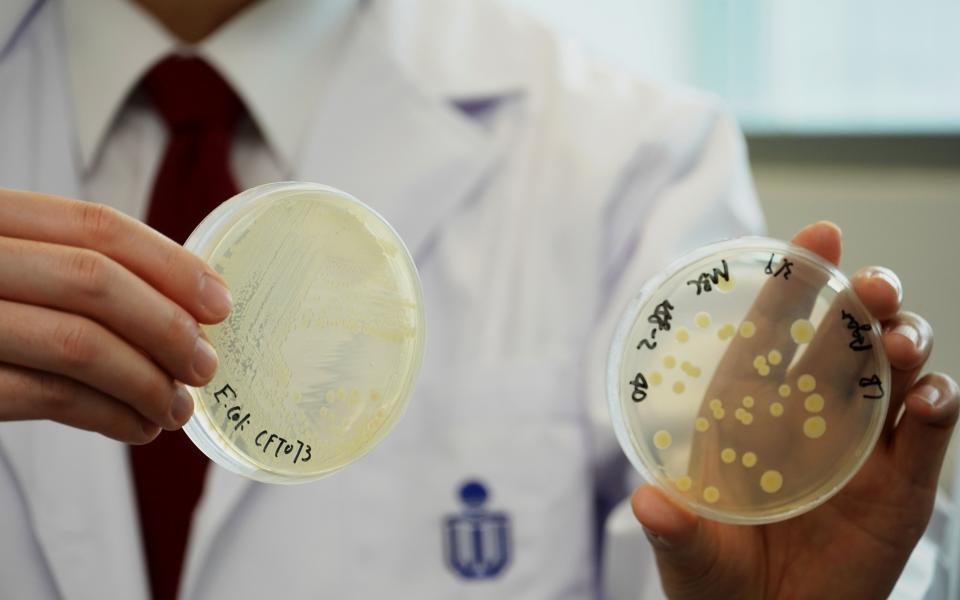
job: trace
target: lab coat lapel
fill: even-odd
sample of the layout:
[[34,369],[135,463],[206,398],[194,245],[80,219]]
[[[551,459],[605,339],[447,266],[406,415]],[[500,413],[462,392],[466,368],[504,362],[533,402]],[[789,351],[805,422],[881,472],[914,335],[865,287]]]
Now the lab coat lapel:
[[[314,117],[295,176],[301,180],[325,183],[349,192],[381,213],[396,229],[418,261],[426,251],[432,233],[470,197],[470,193],[496,162],[500,147],[492,137],[449,104],[422,91],[387,54],[374,32],[361,23],[343,58]],[[193,524],[184,597],[190,597],[217,535],[235,515],[235,508],[251,488],[262,484],[252,483],[221,469],[212,470]],[[331,485],[328,481],[312,485]]]
[[95,434],[44,421],[5,424],[1,444],[31,512],[32,526],[56,587],[64,597],[145,599],[147,595],[147,580],[144,568],[134,494],[131,486],[125,445]]
[[363,22],[333,79],[307,135],[297,176],[304,180],[322,182],[347,191],[374,208],[396,229],[416,259],[421,259],[432,233],[467,200],[484,173],[493,168],[501,147],[491,134],[457,110],[452,102],[428,92],[389,55],[369,19]]
[[[146,580],[142,565],[137,519],[124,445],[90,433],[47,422],[30,422],[6,425],[3,434],[3,447],[30,507],[36,536],[59,590],[72,597],[102,597],[145,598]],[[0,120],[0,186],[78,197],[81,185],[75,161],[75,142],[70,133],[75,130],[67,89],[67,77],[56,14],[52,2],[24,3],[20,19],[8,12],[2,15],[5,37],[0,42],[0,88],[3,92]]]

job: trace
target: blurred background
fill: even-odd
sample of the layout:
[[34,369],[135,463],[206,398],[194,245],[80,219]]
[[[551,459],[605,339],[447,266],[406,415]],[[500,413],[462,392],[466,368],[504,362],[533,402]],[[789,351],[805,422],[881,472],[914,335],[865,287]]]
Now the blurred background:
[[[772,237],[785,238],[808,222],[829,218],[844,230],[845,251],[841,267],[848,275],[861,266],[878,263],[895,269],[905,283],[905,307],[929,318],[937,335],[930,367],[960,377],[960,302],[960,254],[956,231],[960,223],[960,11],[959,0],[670,0],[509,0],[515,5],[563,32],[602,60],[645,78],[709,90],[720,96],[736,115],[747,137],[756,187]],[[960,445],[955,440],[941,486],[956,496],[954,474]]]

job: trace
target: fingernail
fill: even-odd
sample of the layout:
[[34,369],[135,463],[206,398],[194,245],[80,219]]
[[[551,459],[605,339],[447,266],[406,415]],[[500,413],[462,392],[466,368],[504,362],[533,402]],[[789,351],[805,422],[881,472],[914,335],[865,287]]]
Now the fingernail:
[[658,534],[649,529],[644,527],[644,531],[650,542],[654,545],[662,548],[669,549],[673,546],[664,538]]
[[940,389],[931,384],[925,384],[912,391],[910,395],[919,397],[932,406],[936,406],[941,396]]
[[888,268],[876,266],[865,269],[864,273],[869,278],[876,278],[881,279],[888,283],[895,291],[897,295],[898,302],[902,304],[903,296],[903,291],[901,282],[895,273]]
[[231,294],[224,284],[219,281],[211,275],[205,273],[202,278],[199,293],[199,297],[202,307],[210,313],[215,318],[224,318],[230,313],[233,303]]
[[195,347],[192,366],[196,375],[203,380],[207,380],[213,376],[218,366],[218,357],[212,345],[205,339],[201,336],[198,336]]
[[918,346],[920,339],[919,331],[911,325],[903,323],[894,328],[891,333],[901,335],[907,339],[916,347]]
[[171,415],[174,421],[180,426],[187,422],[193,411],[193,401],[186,389],[181,385],[177,384],[173,401],[171,405]]

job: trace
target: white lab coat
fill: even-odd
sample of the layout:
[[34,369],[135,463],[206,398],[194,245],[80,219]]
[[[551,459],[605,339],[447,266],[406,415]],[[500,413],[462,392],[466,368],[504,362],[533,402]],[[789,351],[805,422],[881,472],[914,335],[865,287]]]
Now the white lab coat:
[[[602,380],[610,329],[626,300],[645,278],[686,249],[721,238],[756,232],[762,228],[737,127],[709,98],[686,92],[669,92],[606,72],[556,43],[546,31],[489,1],[413,0],[379,4],[364,31],[352,42],[315,115],[295,177],[345,189],[378,209],[405,238],[421,270],[428,318],[427,348],[420,380],[406,415],[387,439],[363,460],[321,482],[293,487],[259,485],[212,467],[191,531],[182,590],[182,598],[595,598],[602,579],[617,597],[651,598],[660,594],[651,552],[622,505],[601,570],[597,545],[597,505],[610,507],[627,492],[625,465],[607,419]],[[125,446],[109,439],[48,422],[0,424],[0,598],[142,599],[149,594]],[[79,190],[75,139],[57,9],[52,1],[5,0],[0,9],[0,185],[77,197]],[[490,494],[483,510],[508,518],[506,543],[486,540],[485,558],[507,564],[468,580],[451,568],[447,519],[465,512],[457,493],[467,480],[480,480]]]

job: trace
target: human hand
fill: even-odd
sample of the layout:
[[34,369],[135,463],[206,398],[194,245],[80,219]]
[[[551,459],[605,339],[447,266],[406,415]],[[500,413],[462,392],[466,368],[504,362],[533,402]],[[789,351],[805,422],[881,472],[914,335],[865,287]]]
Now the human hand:
[[198,323],[215,323],[227,318],[232,302],[222,279],[198,257],[146,226],[103,205],[34,193],[0,189],[0,420],[49,419],[131,443],[149,443],[162,429],[179,429],[191,416],[194,404],[181,383],[203,385],[211,379],[217,367],[217,354],[201,334]]
[[[883,323],[883,345],[892,368],[891,400],[885,430],[871,456],[847,486],[820,507],[791,520],[760,526],[735,526],[702,519],[673,504],[662,492],[648,485],[637,489],[632,499],[635,514],[645,528],[656,553],[664,589],[671,598],[887,597],[930,517],[941,465],[958,413],[958,387],[951,378],[937,373],[917,378],[932,349],[932,331],[920,316],[900,311],[901,285],[892,271],[875,269],[863,269],[852,278],[854,290],[868,309]],[[840,257],[840,231],[830,224],[820,223],[806,227],[792,241],[837,264]]]

